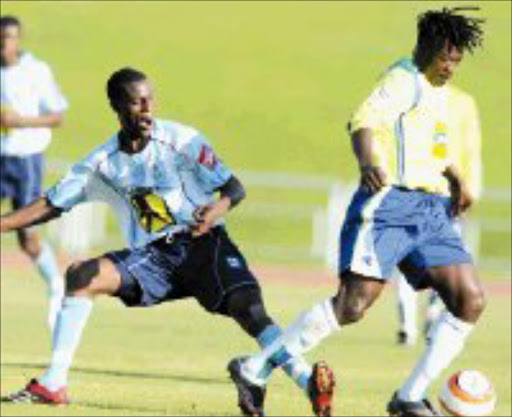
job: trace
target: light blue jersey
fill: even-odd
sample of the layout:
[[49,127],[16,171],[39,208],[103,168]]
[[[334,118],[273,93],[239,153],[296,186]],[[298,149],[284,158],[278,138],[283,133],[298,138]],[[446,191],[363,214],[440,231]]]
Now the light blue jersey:
[[231,178],[231,172],[215,154],[205,137],[193,128],[174,122],[155,119],[152,139],[140,153],[128,154],[119,149],[118,134],[113,135],[107,142],[96,149],[83,160],[72,167],[63,179],[47,192],[47,197],[51,204],[66,211],[80,203],[88,201],[102,201],[112,206],[116,212],[125,238],[130,247],[140,247],[163,236],[191,230],[196,223],[192,215],[198,207],[215,202],[214,192]]

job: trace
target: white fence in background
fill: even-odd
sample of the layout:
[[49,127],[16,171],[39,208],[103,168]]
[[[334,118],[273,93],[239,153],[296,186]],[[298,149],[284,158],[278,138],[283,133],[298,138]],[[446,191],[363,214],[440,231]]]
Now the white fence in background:
[[[310,241],[277,245],[271,242],[255,245],[250,242],[242,242],[245,248],[251,248],[252,244],[259,255],[272,254],[275,260],[277,253],[283,260],[287,260],[306,257],[313,261],[321,263],[335,272],[338,259],[338,238],[345,211],[357,184],[353,182],[344,183],[329,177],[309,175],[296,175],[283,173],[236,170],[237,174],[249,190],[265,189],[303,193],[305,197],[313,191],[322,196],[318,203],[303,204],[277,203],[263,202],[250,198],[237,209],[237,215],[248,221],[256,218],[275,221],[295,221],[303,227],[310,228]],[[88,203],[77,207],[70,212],[63,215],[61,219],[48,226],[49,235],[66,251],[73,254],[84,254],[92,247],[106,245],[113,240],[107,233],[107,219],[109,208],[102,204]],[[482,268],[490,272],[511,274],[511,257],[490,257],[480,250],[480,241],[483,233],[506,233],[510,242],[511,222],[509,217],[499,218],[487,218],[482,216],[478,218],[472,218],[466,228],[469,232],[467,244],[471,247]],[[484,192],[483,201],[511,205],[511,189],[491,189]],[[69,166],[67,161],[49,160],[49,171],[61,173]]]

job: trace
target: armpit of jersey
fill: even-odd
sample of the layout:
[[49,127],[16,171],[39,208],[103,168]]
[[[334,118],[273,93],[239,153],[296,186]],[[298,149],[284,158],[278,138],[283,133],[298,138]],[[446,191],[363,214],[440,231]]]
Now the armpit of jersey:
[[406,112],[413,106],[417,93],[417,74],[404,66],[394,65],[383,76],[368,98],[362,103],[353,116],[349,124],[350,135],[361,128],[367,128],[374,129],[380,125],[388,123],[392,124],[396,121],[400,114]]

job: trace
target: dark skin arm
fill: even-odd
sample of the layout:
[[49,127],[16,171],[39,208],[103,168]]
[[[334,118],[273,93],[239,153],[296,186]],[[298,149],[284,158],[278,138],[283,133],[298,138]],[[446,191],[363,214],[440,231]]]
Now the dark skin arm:
[[219,189],[220,193],[220,197],[215,204],[199,207],[194,214],[195,219],[198,223],[193,233],[193,236],[199,236],[205,234],[211,229],[218,218],[223,217],[232,208],[245,198],[246,194],[243,186],[239,180],[235,176],[231,176],[231,178]]
[[358,161],[360,170],[360,181],[363,189],[372,193],[378,192],[382,187],[386,185],[386,177],[384,171],[373,163],[373,134],[371,129],[367,128],[363,128],[356,131],[352,134],[352,144],[354,153]]
[[44,198],[40,198],[32,203],[17,210],[0,217],[0,232],[5,233],[21,229],[38,224],[45,223],[60,216],[63,211],[53,206]]
[[443,176],[448,180],[450,189],[451,199],[451,212],[452,216],[458,216],[469,208],[473,204],[473,199],[465,182],[456,168],[452,164],[443,171]]

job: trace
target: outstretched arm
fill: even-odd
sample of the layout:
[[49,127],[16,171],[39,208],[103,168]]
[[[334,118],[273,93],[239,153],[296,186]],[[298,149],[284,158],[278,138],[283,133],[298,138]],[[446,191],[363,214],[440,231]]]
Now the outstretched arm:
[[0,232],[3,233],[14,231],[34,225],[47,222],[61,215],[62,210],[52,206],[47,199],[43,197],[24,207],[0,217]]

